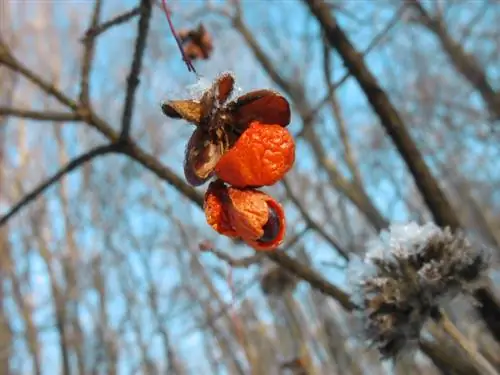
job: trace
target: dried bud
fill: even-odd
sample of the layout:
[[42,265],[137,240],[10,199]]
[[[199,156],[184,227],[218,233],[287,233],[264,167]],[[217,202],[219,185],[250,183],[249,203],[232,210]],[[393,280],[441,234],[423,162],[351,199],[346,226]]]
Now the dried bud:
[[289,290],[293,290],[297,283],[297,278],[291,274],[281,267],[277,266],[271,266],[264,274],[261,279],[261,288],[264,294],[269,295],[281,295],[285,292]]
[[281,364],[281,369],[291,375],[308,375],[307,368],[306,370],[305,360],[302,358],[298,357],[285,362]]
[[391,226],[388,231],[383,231],[378,239],[370,243],[364,260],[351,260],[348,272],[353,290],[352,298],[360,313],[366,338],[372,345],[376,346],[384,358],[396,357],[417,342],[424,323],[437,309],[441,303],[451,299],[461,292],[470,292],[486,273],[491,255],[488,249],[479,245],[474,247],[462,232],[454,233],[448,228],[442,229],[431,223],[421,226],[414,223]]
[[183,45],[184,52],[191,60],[201,59],[205,60],[209,58],[213,50],[213,45],[211,36],[205,28],[203,24],[200,24],[197,29],[189,30],[185,29],[178,32],[178,36],[182,45]]

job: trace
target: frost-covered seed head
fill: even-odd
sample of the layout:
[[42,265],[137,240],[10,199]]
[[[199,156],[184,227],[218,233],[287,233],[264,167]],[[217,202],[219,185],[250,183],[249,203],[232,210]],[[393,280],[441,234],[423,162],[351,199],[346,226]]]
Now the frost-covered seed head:
[[364,259],[352,259],[349,265],[348,273],[353,292],[352,299],[360,314],[366,339],[379,350],[383,358],[395,357],[413,346],[418,340],[421,329],[428,317],[437,311],[439,304],[454,297],[461,292],[470,292],[485,275],[491,256],[490,250],[482,246],[473,244],[460,232],[454,233],[448,228],[442,229],[431,223],[420,226],[415,223],[392,225],[388,231],[383,231],[378,238],[368,244],[367,252]]

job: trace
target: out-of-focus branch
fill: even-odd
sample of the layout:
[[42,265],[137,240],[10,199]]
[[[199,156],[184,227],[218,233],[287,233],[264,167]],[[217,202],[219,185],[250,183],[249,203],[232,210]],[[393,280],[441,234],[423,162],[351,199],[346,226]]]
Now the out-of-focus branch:
[[134,17],[140,14],[140,5],[132,9],[109,20],[99,25],[93,26],[86,31],[84,37],[82,38],[82,42],[85,43],[87,39],[95,38],[109,29],[115,26],[119,25],[128,21]]
[[68,98],[57,89],[56,86],[45,80],[30,70],[22,63],[14,57],[8,47],[0,40],[0,65],[4,65],[23,76],[48,94],[54,97],[62,104],[76,112],[78,108],[76,102]]
[[5,215],[0,218],[0,227],[7,223],[7,221],[25,206],[34,200],[48,188],[58,181],[67,174],[96,157],[118,151],[120,145],[116,144],[109,144],[105,145],[99,146],[85,153],[71,161],[62,168],[54,175],[43,182],[20,200],[17,204],[8,211]]
[[[407,8],[406,4],[403,4],[383,29],[374,37],[366,48],[361,54],[364,57],[369,54],[372,50],[380,44],[383,39],[387,37],[387,36],[399,22],[404,12]],[[315,117],[319,112],[323,106],[327,104],[332,98],[336,90],[342,86],[351,76],[351,74],[348,70],[338,81],[334,83],[329,85],[327,93],[323,99],[319,103],[313,107],[309,113],[305,116],[306,122],[313,121]]]
[[[253,255],[241,258],[234,258],[229,255],[228,254],[213,247],[211,243],[201,243],[200,246],[200,250],[202,251],[211,253],[221,260],[225,262],[232,267],[241,268],[247,268],[252,265],[261,263],[265,257],[266,253],[262,252],[257,252]],[[281,248],[284,249],[289,249],[293,247],[303,236],[307,231],[312,228],[308,226],[298,233]]]
[[[382,125],[393,141],[414,178],[416,184],[437,224],[443,227],[449,227],[453,230],[461,229],[462,225],[457,214],[432,174],[410,134],[400,115],[388,97],[366,65],[366,64],[323,1],[319,0],[304,0],[311,12],[317,19],[331,46],[337,50],[351,74],[358,81],[373,109],[380,119]],[[477,301],[486,300],[477,309],[495,336],[500,337],[495,321],[495,315],[497,322],[500,315],[500,308],[489,291],[481,287],[475,294]]]
[[141,0],[140,11],[140,16],[138,24],[138,31],[133,58],[130,72],[127,81],[127,86],[126,95],[121,124],[122,128],[120,138],[124,139],[128,138],[132,119],[136,90],[139,84],[139,77],[141,70],[143,57],[146,46],[147,37],[149,30],[150,21],[152,12],[152,0]]
[[211,253],[221,260],[227,263],[229,266],[237,268],[247,268],[252,265],[260,263],[264,258],[264,253],[256,253],[252,255],[246,257],[240,258],[234,258],[224,252],[212,247],[211,247],[203,250],[203,251]]
[[425,162],[400,115],[393,105],[373,74],[369,70],[364,61],[327,7],[323,1],[317,0],[304,0],[312,13],[316,17],[322,28],[331,47],[336,49],[344,61],[347,68],[356,79],[363,90],[374,111],[379,117],[384,128],[395,144],[413,176],[418,187],[437,224],[441,226],[449,226],[454,229],[460,228],[461,224],[455,212]]
[[339,302],[341,306],[348,310],[352,310],[354,306],[348,294],[329,282],[312,269],[290,257],[280,250],[267,253],[269,258],[282,267],[296,276],[308,282],[311,286],[324,294],[332,297]]
[[14,108],[0,107],[0,116],[9,116],[28,119],[36,120],[40,121],[63,122],[68,122],[81,121],[81,117],[75,113],[69,113],[50,111],[37,111],[21,109]]
[[309,127],[304,135],[309,142],[319,163],[327,173],[331,183],[336,189],[347,197],[365,216],[373,227],[378,231],[382,230],[388,226],[388,222],[383,216],[373,203],[367,194],[362,185],[356,184],[344,177],[338,169],[337,165],[328,156],[319,138],[314,129]]
[[[87,107],[90,105],[89,98],[89,77],[95,52],[95,38],[86,38],[84,42],[84,51],[82,61],[81,82],[80,101],[80,105]],[[93,9],[91,20],[91,29],[97,27],[99,22],[102,5],[102,0],[95,0],[94,11]]]
[[[347,132],[347,128],[339,103],[335,94],[336,90],[332,90],[331,98],[330,102],[331,108],[343,147],[344,151],[344,157],[347,165],[352,175],[353,182],[359,186],[363,186],[360,172],[358,168]],[[333,84],[331,75],[330,66],[331,59],[330,58],[330,51],[327,44],[327,41],[324,42],[323,59],[323,69],[326,82],[328,86],[328,90],[330,91]]]
[[348,253],[338,241],[327,233],[322,226],[318,225],[310,216],[300,200],[296,197],[292,190],[287,178],[282,180],[282,184],[286,191],[287,195],[297,208],[301,214],[306,223],[306,225],[315,231],[329,243],[344,259],[348,259]]
[[410,3],[418,13],[417,19],[420,23],[437,37],[442,47],[455,69],[480,93],[490,112],[495,120],[500,120],[500,91],[495,91],[488,79],[485,71],[477,60],[473,55],[467,53],[462,45],[453,39],[446,27],[443,19],[439,15],[433,16],[429,14],[419,0],[411,0]]

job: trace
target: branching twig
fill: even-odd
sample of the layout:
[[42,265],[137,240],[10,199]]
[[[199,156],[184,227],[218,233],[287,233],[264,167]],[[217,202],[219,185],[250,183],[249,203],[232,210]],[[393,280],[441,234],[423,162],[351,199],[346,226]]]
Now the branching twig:
[[[343,147],[344,151],[344,159],[352,175],[353,181],[356,185],[362,186],[361,174],[355,160],[354,152],[351,146],[344,117],[341,110],[339,103],[335,94],[336,90],[333,90],[331,96],[330,105],[331,103],[331,108]],[[332,84],[332,80],[330,68],[330,52],[326,39],[324,42],[323,59],[323,71],[328,88],[330,91]]]
[[284,187],[288,197],[289,197],[300,212],[305,221],[307,226],[315,231],[328,242],[331,246],[335,248],[338,252],[344,259],[348,259],[348,253],[337,240],[330,236],[322,227],[315,223],[301,203],[293,193],[290,186],[287,181],[287,179],[283,179],[282,182],[283,187]]
[[7,221],[26,205],[37,198],[41,194],[52,185],[57,182],[63,177],[80,166],[96,157],[118,151],[119,149],[119,144],[109,144],[96,147],[73,160],[67,164],[54,175],[43,182],[29,193],[24,196],[21,200],[4,215],[0,219],[0,227],[7,223]]
[[[366,48],[361,54],[362,57],[366,57],[389,33],[397,24],[401,19],[402,13],[407,9],[407,5],[408,4],[404,3],[395,14],[391,20],[387,24],[381,32],[375,36]],[[329,85],[327,93],[323,99],[308,113],[305,117],[307,121],[312,121],[319,112],[323,106],[330,101],[334,92],[338,89],[351,77],[351,73],[348,70],[336,83]]]
[[14,108],[0,107],[0,116],[9,116],[29,119],[41,121],[64,122],[81,121],[81,117],[75,113],[69,113],[50,111],[42,111],[44,112]]
[[214,248],[210,248],[205,250],[205,251],[213,254],[222,261],[226,262],[229,266],[239,268],[247,268],[252,265],[257,264],[263,259],[264,253],[256,253],[247,257],[239,258],[232,258],[231,256],[224,252]]
[[84,36],[81,41],[85,43],[87,39],[95,38],[109,29],[113,27],[121,24],[126,22],[132,18],[140,14],[140,5],[107,21],[97,26],[93,26],[86,31]]
[[140,13],[141,13],[138,25],[138,33],[130,72],[127,81],[127,86],[126,95],[122,119],[122,129],[120,137],[124,139],[128,138],[131,124],[135,98],[135,93],[139,83],[139,77],[141,70],[143,56],[146,45],[147,38],[152,11],[152,0],[141,0]]
[[[229,266],[239,268],[247,268],[252,265],[260,263],[263,259],[266,253],[264,252],[257,252],[254,254],[247,257],[239,258],[233,258],[226,253],[215,248],[210,244],[204,244],[199,247],[203,247],[202,251],[211,253],[221,260],[227,263]],[[292,239],[288,241],[284,248],[288,249],[294,246],[310,228],[309,226],[296,234]]]
[[[89,98],[89,76],[95,51],[95,38],[86,38],[84,42],[84,52],[82,62],[81,80],[80,103],[82,106],[87,107],[90,105]],[[99,22],[102,5],[101,0],[95,0],[95,4],[91,19],[91,29],[97,27]]]

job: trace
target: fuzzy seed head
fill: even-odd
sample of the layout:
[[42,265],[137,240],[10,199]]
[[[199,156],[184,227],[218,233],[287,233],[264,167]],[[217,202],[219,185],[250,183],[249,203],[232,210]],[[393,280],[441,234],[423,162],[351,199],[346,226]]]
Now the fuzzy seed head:
[[458,294],[471,292],[485,276],[491,257],[490,250],[480,245],[472,244],[462,232],[452,233],[449,228],[442,229],[431,223],[421,226],[415,223],[392,225],[387,231],[383,231],[378,238],[368,243],[366,257],[351,260],[348,272],[352,289],[352,300],[357,307],[363,328],[364,335],[371,345],[376,346],[383,358],[394,358],[411,348],[418,340],[422,328],[427,319],[435,312],[441,303],[450,300]]

